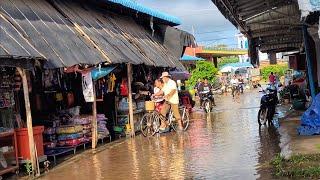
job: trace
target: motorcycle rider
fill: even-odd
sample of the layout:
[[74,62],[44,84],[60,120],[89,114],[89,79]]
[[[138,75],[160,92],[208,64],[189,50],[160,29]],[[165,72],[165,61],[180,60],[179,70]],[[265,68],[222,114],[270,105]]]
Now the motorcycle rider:
[[239,89],[238,85],[239,87],[239,82],[236,76],[237,75],[234,75],[230,82],[230,83],[232,86],[232,94],[233,98],[234,98],[236,94],[234,93],[238,93],[236,92],[240,90]]
[[238,80],[239,84],[239,90],[242,94],[244,90],[244,79],[242,75],[240,75]]
[[[207,78],[205,78],[203,83],[201,84],[199,88],[199,92],[209,91],[208,92],[211,96],[212,94],[211,90],[212,88],[212,87],[210,83],[209,83]],[[200,105],[201,107],[203,103],[203,99],[202,101],[203,94],[199,93],[200,99]],[[211,100],[213,106],[216,106],[215,103],[213,96],[210,97],[212,97]]]

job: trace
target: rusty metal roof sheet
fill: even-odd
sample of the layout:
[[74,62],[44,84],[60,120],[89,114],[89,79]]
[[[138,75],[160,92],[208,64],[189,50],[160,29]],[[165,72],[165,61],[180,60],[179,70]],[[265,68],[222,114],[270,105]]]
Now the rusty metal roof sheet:
[[[0,42],[1,48],[7,50],[7,54],[15,56],[27,56],[42,57],[46,59],[48,68],[66,67],[78,64],[97,64],[103,62],[113,63],[111,64],[130,62],[134,64],[144,64],[153,66],[170,67],[183,67],[179,61],[179,57],[174,56],[162,45],[160,40],[154,37],[142,26],[137,24],[132,18],[109,13],[89,5],[80,4],[79,2],[56,0],[51,4],[46,1],[40,0],[2,0],[0,3],[0,13],[7,21],[7,25],[1,21],[1,28],[10,29],[11,34],[18,42],[16,44],[1,38]],[[10,38],[9,34],[1,32],[6,39]],[[0,53],[5,52],[0,49]]]

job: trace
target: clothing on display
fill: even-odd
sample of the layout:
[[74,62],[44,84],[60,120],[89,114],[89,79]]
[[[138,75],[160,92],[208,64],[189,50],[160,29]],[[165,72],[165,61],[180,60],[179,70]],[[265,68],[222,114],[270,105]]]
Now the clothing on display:
[[107,82],[108,86],[107,85],[108,89],[108,93],[111,92],[113,92],[115,87],[115,83],[116,79],[117,79],[113,73],[111,73],[109,77]]
[[120,95],[123,96],[128,96],[128,82],[126,78],[123,78],[121,83],[120,86]]
[[93,86],[93,82],[91,74],[91,72],[89,72],[85,74],[82,74],[82,86],[84,98],[86,102],[93,102],[94,100]]

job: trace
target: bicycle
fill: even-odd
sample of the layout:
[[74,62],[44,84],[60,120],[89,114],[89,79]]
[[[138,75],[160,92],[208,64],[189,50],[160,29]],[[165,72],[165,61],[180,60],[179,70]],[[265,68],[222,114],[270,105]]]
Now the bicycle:
[[[159,111],[155,110],[154,109],[149,109],[142,118],[140,122],[140,128],[141,132],[145,137],[152,136],[159,132],[161,121],[164,117],[166,121],[167,121],[170,128],[175,131],[177,130],[178,124],[175,119],[172,111],[170,107],[169,113],[167,117],[162,116]],[[183,126],[183,130],[186,131],[189,126],[190,121],[189,114],[187,107],[183,106],[178,109],[183,113],[181,113],[181,117]]]

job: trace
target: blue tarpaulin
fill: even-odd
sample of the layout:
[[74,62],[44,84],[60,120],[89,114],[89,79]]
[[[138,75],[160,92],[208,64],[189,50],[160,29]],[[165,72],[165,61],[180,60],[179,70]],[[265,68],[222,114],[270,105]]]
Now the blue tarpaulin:
[[320,133],[320,94],[318,94],[313,100],[312,104],[308,109],[303,115],[301,119],[301,125],[298,129],[298,133],[301,135],[319,135]]
[[97,80],[103,77],[108,75],[110,73],[115,69],[115,66],[109,66],[111,67],[96,68],[91,71],[92,78],[93,80]]
[[187,55],[183,55],[183,57],[179,60],[184,61],[201,61],[205,60],[205,59],[193,56]]

